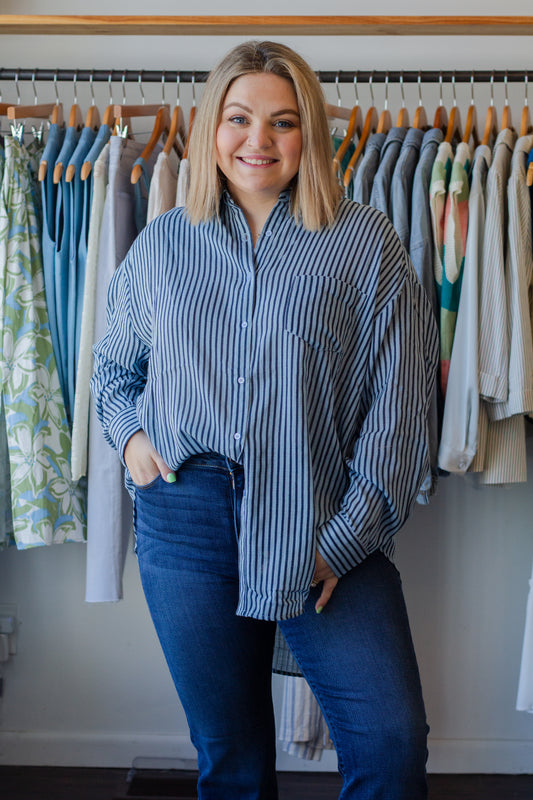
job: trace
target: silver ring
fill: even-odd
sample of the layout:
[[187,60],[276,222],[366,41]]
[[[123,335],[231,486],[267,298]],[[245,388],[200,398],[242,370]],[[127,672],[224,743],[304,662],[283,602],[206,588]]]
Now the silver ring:
[[310,583],[311,588],[316,588],[318,585],[318,581],[314,580]]

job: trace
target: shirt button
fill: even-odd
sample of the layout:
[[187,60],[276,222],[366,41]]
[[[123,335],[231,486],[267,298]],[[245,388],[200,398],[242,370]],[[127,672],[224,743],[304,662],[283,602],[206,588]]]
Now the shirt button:
[[270,237],[272,235],[272,231],[268,230],[267,230],[265,234],[266,237]]
[[241,328],[246,328],[248,326],[248,322],[247,321],[243,321],[242,323],[241,321]]
[[241,376],[238,379],[238,383],[240,384],[244,384],[245,382],[245,378]]
[[234,440],[239,441],[241,437],[241,434],[239,433],[235,433],[233,436]]

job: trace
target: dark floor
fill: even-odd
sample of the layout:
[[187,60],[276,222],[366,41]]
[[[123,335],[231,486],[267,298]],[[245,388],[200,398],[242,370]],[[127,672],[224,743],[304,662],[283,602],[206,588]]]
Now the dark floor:
[[[47,767],[0,767],[0,797],[4,800],[134,800],[150,800],[165,798],[169,800],[194,800],[194,773],[162,773],[157,776],[146,771],[132,773],[122,769],[98,769]],[[429,800],[533,800],[533,775],[429,775]],[[280,800],[334,800],[339,796],[340,778],[330,773],[304,772],[281,772],[279,776]]]
[[[102,769],[43,767],[16,767],[2,766],[0,770],[0,797],[4,800],[134,800],[152,800],[164,798],[168,800],[194,800],[194,775],[190,773],[161,774],[157,776],[144,772],[133,773],[123,769]],[[508,776],[504,775],[432,775],[428,779],[430,789],[429,800],[533,800],[533,775]],[[329,773],[279,773],[280,800],[336,800],[341,786],[339,776]]]

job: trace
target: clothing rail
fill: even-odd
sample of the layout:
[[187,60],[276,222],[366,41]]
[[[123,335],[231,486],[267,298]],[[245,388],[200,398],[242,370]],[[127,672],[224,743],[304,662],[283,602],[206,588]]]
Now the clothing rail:
[[[388,70],[354,70],[328,71],[320,70],[316,73],[322,83],[351,83],[355,81],[363,83],[384,83],[388,81],[392,83],[415,83],[420,82],[425,83],[454,82],[459,83],[522,82],[533,79],[533,70],[503,70],[459,70],[455,71],[447,70]],[[209,72],[205,70],[149,70],[89,69],[11,68],[0,68],[0,81],[24,81],[47,82],[52,81],[75,82],[137,82],[146,83],[167,82],[202,83],[206,81]]]

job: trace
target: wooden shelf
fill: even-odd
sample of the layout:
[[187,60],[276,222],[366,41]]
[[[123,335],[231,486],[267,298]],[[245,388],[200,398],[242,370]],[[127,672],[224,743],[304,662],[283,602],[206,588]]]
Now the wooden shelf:
[[533,31],[533,17],[529,16],[170,16],[152,16],[0,15],[0,35],[140,35],[343,35],[357,36],[406,35],[470,35],[531,35]]

